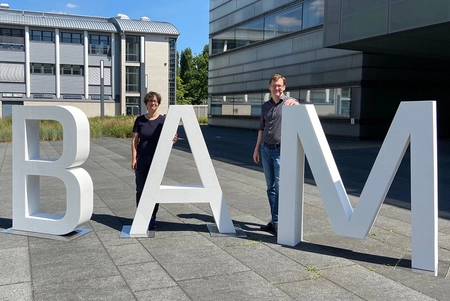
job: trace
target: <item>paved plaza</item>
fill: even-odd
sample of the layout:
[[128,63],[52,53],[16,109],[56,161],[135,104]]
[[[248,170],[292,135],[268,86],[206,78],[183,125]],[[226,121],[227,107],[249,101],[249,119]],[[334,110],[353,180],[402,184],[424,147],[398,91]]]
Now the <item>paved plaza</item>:
[[[94,210],[91,220],[82,226],[93,231],[68,241],[4,233],[0,233],[0,300],[247,300],[448,300],[450,295],[449,265],[450,261],[450,140],[438,140],[439,206],[439,270],[437,278],[430,273],[411,269],[411,222],[409,150],[406,154],[373,227],[366,239],[355,239],[334,235],[319,192],[308,167],[305,172],[304,241],[293,247],[278,245],[274,236],[258,229],[270,219],[262,167],[253,163],[252,156],[257,135],[256,131],[201,126],[232,220],[245,232],[245,237],[217,236],[211,234],[208,229],[214,220],[208,204],[161,204],[153,238],[120,238],[123,225],[131,225],[136,211],[134,173],[130,167],[130,140],[107,137],[91,141],[90,158],[81,166],[91,175],[94,185]],[[329,138],[329,143],[351,202],[355,205],[383,141],[361,141]],[[179,141],[172,150],[162,184],[200,184],[200,178],[185,134],[180,126]],[[12,228],[12,143],[0,143],[0,230]],[[41,212],[65,213],[66,190],[61,180],[50,177],[41,177]],[[63,150],[63,142],[41,142],[41,157],[58,158]]]

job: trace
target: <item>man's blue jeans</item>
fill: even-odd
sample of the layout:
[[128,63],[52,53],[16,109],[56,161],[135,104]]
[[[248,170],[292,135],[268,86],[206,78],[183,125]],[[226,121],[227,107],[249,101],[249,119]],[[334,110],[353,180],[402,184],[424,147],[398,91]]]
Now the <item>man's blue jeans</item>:
[[267,194],[270,206],[272,219],[272,223],[277,224],[278,222],[278,214],[279,192],[280,165],[280,147],[271,148],[263,143],[260,149],[261,157],[267,188]]

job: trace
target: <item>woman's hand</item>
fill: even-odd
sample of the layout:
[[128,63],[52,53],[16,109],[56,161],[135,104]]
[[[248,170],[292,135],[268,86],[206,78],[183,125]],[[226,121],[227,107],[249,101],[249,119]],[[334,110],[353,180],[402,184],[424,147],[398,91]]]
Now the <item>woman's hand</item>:
[[175,135],[173,139],[173,143],[175,144],[178,140],[178,135],[176,132]]
[[131,167],[132,170],[136,170],[137,168],[137,160],[133,158],[132,160]]

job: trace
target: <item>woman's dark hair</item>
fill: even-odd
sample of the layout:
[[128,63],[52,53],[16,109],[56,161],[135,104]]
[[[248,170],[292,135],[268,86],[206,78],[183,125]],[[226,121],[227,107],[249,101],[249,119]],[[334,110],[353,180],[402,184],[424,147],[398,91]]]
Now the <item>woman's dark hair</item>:
[[158,102],[158,104],[161,104],[161,99],[162,99],[160,94],[156,92],[151,91],[147,93],[144,98],[144,103],[146,104],[151,100],[153,100],[156,96],[156,98]]

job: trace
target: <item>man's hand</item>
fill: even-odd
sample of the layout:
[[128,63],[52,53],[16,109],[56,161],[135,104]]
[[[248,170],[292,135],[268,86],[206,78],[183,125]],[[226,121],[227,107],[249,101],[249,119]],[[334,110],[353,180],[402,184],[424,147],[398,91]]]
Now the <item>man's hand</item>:
[[291,98],[287,99],[286,99],[284,103],[284,105],[299,105],[299,104],[295,99]]
[[258,149],[255,149],[253,155],[253,159],[256,164],[259,164],[260,160],[260,156],[259,151]]

